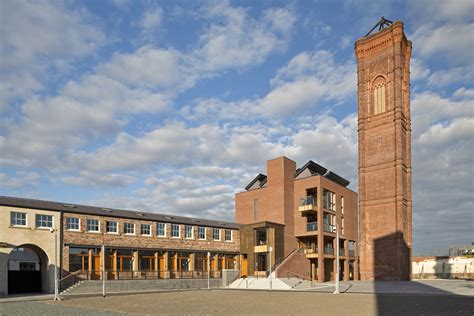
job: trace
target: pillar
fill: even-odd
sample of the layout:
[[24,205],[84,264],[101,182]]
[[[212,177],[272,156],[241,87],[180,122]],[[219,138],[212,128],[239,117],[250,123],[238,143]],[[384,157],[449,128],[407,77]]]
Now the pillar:
[[195,253],[193,252],[194,253],[190,253],[190,259],[189,270],[193,272],[194,272],[195,268]]
[[346,239],[344,242],[344,254],[345,258],[344,263],[344,281],[349,281],[349,263],[350,259],[349,252],[349,241]]
[[314,281],[315,279],[315,260],[317,259],[312,259],[311,262],[311,280]]
[[325,255],[324,254],[324,225],[322,205],[322,187],[318,194],[319,196],[317,206],[317,223],[318,227],[317,236],[318,266],[318,282],[325,282],[324,276],[325,272],[324,259]]
[[115,279],[118,279],[118,275],[117,260],[117,250],[114,250],[113,253],[113,259],[112,268],[114,272],[113,274]]
[[170,252],[166,251],[163,253],[164,267],[163,278],[170,278],[170,274],[168,262],[169,258],[169,253]]
[[93,262],[92,249],[88,249],[88,278],[91,278],[92,277],[91,273],[92,273]]
[[[159,268],[159,253],[156,251],[155,250],[154,257],[154,271],[157,272]],[[158,275],[157,276],[158,278]]]
[[134,278],[136,274],[138,276],[137,270],[138,272],[139,268],[139,251],[137,250],[133,252],[133,268],[132,266],[133,272],[133,276]]
[[360,243],[356,242],[354,244],[354,280],[359,280],[359,252],[358,250],[359,244]]

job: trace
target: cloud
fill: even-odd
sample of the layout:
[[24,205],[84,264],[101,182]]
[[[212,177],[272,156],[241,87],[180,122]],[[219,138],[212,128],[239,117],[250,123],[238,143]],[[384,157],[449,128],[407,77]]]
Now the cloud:
[[65,69],[66,64],[73,62],[74,58],[82,58],[94,53],[104,44],[105,36],[101,28],[91,22],[91,18],[85,10],[71,10],[61,3],[53,1],[8,1],[1,2],[1,14],[0,35],[2,42],[0,53],[2,58],[0,79],[3,83],[0,89],[0,110],[5,109],[9,102],[17,98],[23,99],[33,92],[37,92],[44,88],[45,80],[45,75],[50,68],[59,71]]
[[37,185],[41,177],[37,172],[16,171],[15,173],[10,175],[0,172],[0,187],[11,189],[17,189]]
[[78,175],[70,176],[66,176],[62,178],[63,183],[74,185],[86,187],[105,187],[109,186],[114,187],[125,187],[134,182],[134,178],[125,174],[111,173],[95,173],[85,170],[81,170]]
[[160,6],[156,5],[155,6],[146,8],[141,21],[140,21],[139,25],[141,28],[143,33],[151,35],[159,28],[162,22],[163,16],[163,10]]

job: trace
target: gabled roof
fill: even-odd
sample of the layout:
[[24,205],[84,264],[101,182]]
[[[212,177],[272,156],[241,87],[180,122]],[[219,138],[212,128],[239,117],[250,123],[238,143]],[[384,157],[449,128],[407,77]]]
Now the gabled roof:
[[262,187],[267,181],[267,176],[261,173],[257,175],[245,188],[247,191],[253,188]]
[[146,212],[117,209],[100,207],[67,203],[49,201],[14,197],[0,196],[0,205],[13,207],[26,208],[64,212],[82,214],[133,219],[140,220],[145,220],[180,224],[199,225],[220,228],[225,228],[238,229],[239,225],[235,223],[212,220],[194,218]]
[[331,171],[330,171],[324,176],[327,178],[345,187],[346,187],[351,183],[348,180],[338,175]]
[[324,175],[328,171],[327,169],[311,160],[305,164],[305,165],[298,169],[296,171],[294,175],[295,178],[302,173],[305,169],[309,169],[311,173],[311,175],[317,175],[315,174]]

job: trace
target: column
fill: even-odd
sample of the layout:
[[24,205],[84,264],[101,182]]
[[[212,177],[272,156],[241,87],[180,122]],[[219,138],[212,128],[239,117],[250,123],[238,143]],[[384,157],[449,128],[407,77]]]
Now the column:
[[92,275],[93,262],[92,249],[88,249],[88,279],[91,279]]
[[139,254],[138,250],[134,251],[133,252],[133,265],[132,270],[133,270],[132,274],[132,278],[134,278],[136,275],[138,278],[138,274],[137,272],[139,269]]
[[354,280],[359,280],[359,252],[358,250],[359,244],[360,243],[356,242],[354,244]]
[[317,226],[318,224],[317,236],[318,266],[318,282],[324,282],[325,267],[324,264],[324,225],[322,205],[322,200],[321,198],[323,190],[321,186],[318,189],[320,198],[318,199],[317,208],[318,213],[317,214]]
[[164,267],[163,278],[170,278],[170,274],[168,262],[169,258],[169,253],[170,252],[166,251],[163,253]]
[[345,281],[349,281],[349,263],[350,259],[349,252],[349,242],[346,238],[346,240],[344,240],[344,254],[345,258],[344,263],[344,273],[343,271],[344,276],[343,280]]
[[102,250],[102,247],[99,251],[100,265],[99,264],[100,270],[99,274],[99,278],[101,281],[104,276],[103,273],[105,266],[104,268],[105,262],[105,254]]
[[215,271],[218,271],[218,260],[219,262],[218,254],[215,254],[213,257],[211,269],[211,271],[214,271],[210,274],[212,275],[210,276],[217,277],[215,276],[219,274]]
[[117,258],[117,250],[114,250],[113,253],[113,259],[112,268],[114,271],[114,273],[113,274],[115,279],[118,279],[118,275]]
[[159,268],[159,253],[156,251],[155,250],[154,257],[154,271],[156,275],[157,278],[159,278],[158,272]]
[[311,261],[311,280],[314,281],[315,279],[315,260],[317,259],[310,259]]
[[194,276],[195,264],[195,253],[193,252],[191,253],[190,254],[189,260],[190,259],[189,269],[192,273]]

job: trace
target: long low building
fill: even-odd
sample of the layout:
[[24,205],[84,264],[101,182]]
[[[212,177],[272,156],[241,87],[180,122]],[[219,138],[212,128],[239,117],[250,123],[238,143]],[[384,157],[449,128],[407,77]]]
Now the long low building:
[[222,269],[239,269],[240,227],[234,223],[151,213],[47,201],[0,196],[0,294],[7,294],[33,292],[54,292],[54,266],[60,266],[60,278],[67,284],[69,276],[88,279],[102,279],[104,269],[107,279],[183,278],[211,276],[220,277]]

